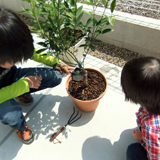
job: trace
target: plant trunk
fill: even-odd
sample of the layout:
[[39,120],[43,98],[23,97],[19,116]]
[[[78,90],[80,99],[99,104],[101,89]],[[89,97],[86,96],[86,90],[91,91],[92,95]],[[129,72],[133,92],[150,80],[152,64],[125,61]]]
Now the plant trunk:
[[84,86],[86,86],[87,88],[88,84],[88,73],[86,69],[85,72],[83,80]]

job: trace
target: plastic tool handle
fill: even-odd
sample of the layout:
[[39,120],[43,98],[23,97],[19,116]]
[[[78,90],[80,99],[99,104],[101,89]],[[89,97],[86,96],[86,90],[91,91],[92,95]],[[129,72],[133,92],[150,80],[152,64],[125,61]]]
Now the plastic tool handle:
[[52,141],[66,128],[67,127],[63,126],[61,128],[50,137],[51,142]]

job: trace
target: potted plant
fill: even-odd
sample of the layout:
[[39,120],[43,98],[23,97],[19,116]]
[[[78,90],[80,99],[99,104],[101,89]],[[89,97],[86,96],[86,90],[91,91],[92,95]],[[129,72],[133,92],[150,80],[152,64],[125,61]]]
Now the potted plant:
[[[90,112],[96,109],[98,105],[100,98],[105,94],[107,87],[107,81],[104,75],[99,71],[87,68],[84,68],[84,62],[86,57],[90,50],[94,51],[95,49],[93,43],[102,43],[102,41],[98,40],[97,37],[102,34],[105,34],[113,30],[107,27],[114,24],[115,18],[113,15],[108,16],[104,14],[108,6],[108,0],[90,0],[84,1],[79,4],[80,0],[50,0],[46,2],[46,0],[22,0],[28,2],[32,8],[30,9],[24,9],[23,13],[28,13],[33,17],[32,31],[38,33],[45,41],[38,43],[43,46],[43,49],[37,51],[37,54],[47,49],[48,50],[47,54],[50,55],[50,54],[54,55],[58,59],[69,56],[76,62],[76,68],[68,78],[66,84],[66,89],[69,95],[76,103],[79,109],[85,112]],[[81,39],[85,36],[85,43],[78,48],[84,48],[85,50],[82,60],[77,58],[75,44]],[[98,19],[96,16],[96,8],[101,4],[104,10],[102,15]],[[88,4],[86,5],[92,6],[92,11],[87,12],[83,10],[83,4]],[[111,12],[113,12],[116,4],[116,0],[112,0],[110,7]],[[81,20],[85,13],[88,17],[86,24]],[[96,91],[91,92],[92,87],[96,89]],[[95,86],[90,87],[92,81]],[[85,108],[81,108],[84,103]],[[93,95],[93,93],[97,93],[97,95]],[[97,78],[97,85],[95,79]],[[101,88],[103,85],[103,89]]]
[[[60,59],[74,66],[78,63],[77,62],[81,60],[83,56],[84,49],[83,47],[79,48],[79,46],[85,43],[83,36],[86,35],[86,30],[82,30],[83,26],[81,19],[84,13],[82,11],[83,6],[77,7],[79,6],[75,5],[77,3],[76,1],[71,2],[73,1],[66,0],[67,1],[57,0],[22,0],[27,2],[31,7],[31,9],[25,8],[24,7],[22,13],[29,14],[32,19],[32,23],[28,25],[31,27],[31,31],[40,35],[40,37],[44,39],[44,40],[45,41],[37,43],[44,47],[43,48],[43,49],[37,51],[37,54],[43,51],[44,51],[48,50],[47,54],[49,55],[53,55],[59,59]],[[77,51],[80,50],[79,52]]]

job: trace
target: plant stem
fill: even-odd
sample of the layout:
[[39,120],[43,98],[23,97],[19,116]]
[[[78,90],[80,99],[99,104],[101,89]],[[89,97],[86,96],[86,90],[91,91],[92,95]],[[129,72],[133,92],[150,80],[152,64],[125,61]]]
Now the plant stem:
[[83,82],[86,87],[88,86],[88,73],[86,69],[85,72],[83,79]]

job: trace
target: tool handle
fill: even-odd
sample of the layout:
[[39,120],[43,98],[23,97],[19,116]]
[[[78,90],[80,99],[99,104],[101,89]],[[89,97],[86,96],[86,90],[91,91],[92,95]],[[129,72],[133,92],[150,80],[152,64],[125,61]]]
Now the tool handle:
[[58,130],[58,131],[53,134],[52,135],[50,138],[51,141],[53,141],[63,130],[67,127],[63,126]]

